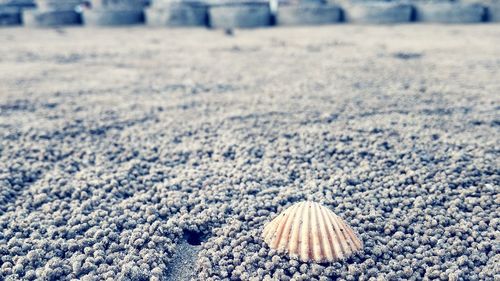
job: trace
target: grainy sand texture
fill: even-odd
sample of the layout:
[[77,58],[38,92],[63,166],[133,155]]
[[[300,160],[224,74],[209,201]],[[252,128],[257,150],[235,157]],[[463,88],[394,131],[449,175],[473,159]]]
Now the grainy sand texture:
[[[233,36],[205,29],[118,28],[110,29],[75,28],[61,29],[0,29],[0,280],[444,280],[499,280],[500,146],[500,25],[474,25],[333,26],[235,31]],[[303,263],[271,250],[260,237],[264,225],[287,207],[304,199],[322,203],[351,225],[364,243],[364,251],[344,261],[323,264]]]

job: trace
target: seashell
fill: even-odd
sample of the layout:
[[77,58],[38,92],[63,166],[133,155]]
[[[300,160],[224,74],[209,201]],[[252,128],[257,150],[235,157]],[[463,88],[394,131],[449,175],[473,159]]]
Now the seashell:
[[312,261],[320,263],[337,261],[348,257],[363,249],[363,243],[346,223],[329,209],[315,202],[300,202],[291,206],[275,218],[264,227],[263,234],[264,241],[272,248],[282,252],[286,252],[293,257],[297,257],[304,262]]

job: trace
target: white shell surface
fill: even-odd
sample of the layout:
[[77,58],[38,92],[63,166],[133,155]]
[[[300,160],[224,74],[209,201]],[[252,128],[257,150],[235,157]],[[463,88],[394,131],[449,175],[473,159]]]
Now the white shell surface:
[[362,242],[350,227],[339,217],[329,209],[315,202],[299,202],[288,208],[265,226],[263,232],[264,241],[272,248],[282,252],[286,252],[291,256],[297,257],[302,261],[306,262],[310,261],[319,262],[332,262],[346,258],[359,251],[363,248]]

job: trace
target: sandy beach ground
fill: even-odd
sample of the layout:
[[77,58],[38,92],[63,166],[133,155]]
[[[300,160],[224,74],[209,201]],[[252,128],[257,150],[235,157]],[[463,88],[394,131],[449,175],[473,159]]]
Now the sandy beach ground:
[[[500,69],[500,25],[463,25],[352,26],[348,25],[308,28],[283,28],[236,31],[234,36],[203,29],[126,28],[0,29],[0,280],[446,280],[498,280],[500,259],[499,239]],[[365,251],[344,261],[324,264],[303,263],[271,250],[260,237],[264,224],[290,205],[301,200],[319,201],[347,221],[363,240]]]

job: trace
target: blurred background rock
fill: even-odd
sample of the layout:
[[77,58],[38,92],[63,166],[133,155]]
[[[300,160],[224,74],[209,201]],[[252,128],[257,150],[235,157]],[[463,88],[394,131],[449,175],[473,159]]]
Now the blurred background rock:
[[140,24],[144,23],[144,7],[149,5],[149,0],[91,0],[90,8],[83,10],[83,21],[85,25],[96,26],[110,26],[123,25]]
[[225,29],[240,28],[255,28],[273,26],[296,26],[333,24],[341,22],[363,24],[394,24],[416,22],[443,23],[475,23],[500,21],[500,0],[494,0],[317,0],[66,0],[0,0],[0,25],[21,25],[46,27],[84,24],[90,26],[104,26],[146,24],[153,26],[182,27],[205,27]]

